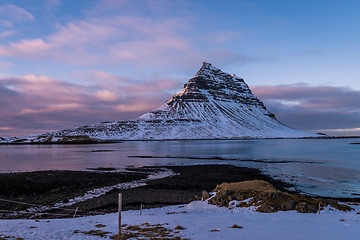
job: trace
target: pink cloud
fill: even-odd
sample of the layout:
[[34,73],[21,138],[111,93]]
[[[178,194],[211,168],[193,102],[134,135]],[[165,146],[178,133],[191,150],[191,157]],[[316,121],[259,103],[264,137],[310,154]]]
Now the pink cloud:
[[17,92],[24,96],[35,97],[41,101],[46,98],[48,103],[50,102],[63,100],[65,98],[71,101],[78,99],[73,96],[77,96],[78,91],[82,91],[83,87],[63,82],[49,77],[44,76],[28,75],[23,76],[5,79],[3,81],[8,88]]
[[59,30],[55,33],[49,36],[48,41],[58,46],[65,45],[72,45],[77,46],[82,44],[86,44],[96,43],[110,38],[114,34],[118,33],[118,29],[112,24],[108,25],[94,20],[92,22],[82,21],[75,23],[69,23],[65,26],[61,26]]
[[0,38],[5,38],[16,34],[16,32],[14,31],[2,31],[4,32],[0,32]]
[[49,59],[56,61],[66,61],[72,63],[84,65],[84,64],[103,63],[113,64],[115,62],[135,62],[139,64],[144,63],[153,64],[155,58],[162,62],[171,61],[175,54],[185,56],[190,59],[192,55],[190,44],[188,40],[178,35],[174,29],[178,29],[183,23],[171,19],[159,22],[141,17],[120,17],[116,16],[103,19],[92,19],[88,21],[81,21],[61,26],[57,32],[45,38],[27,39],[11,43],[7,46],[4,45],[0,46],[0,55],[19,57],[32,59],[36,58]]
[[35,20],[34,16],[29,12],[22,8],[12,4],[5,4],[7,5],[0,6],[0,15],[1,17],[9,20],[10,21],[31,21]]
[[148,110],[153,108],[154,107],[153,104],[151,104],[144,102],[146,103],[128,104],[120,104],[115,107],[116,110],[120,112],[137,112],[135,113],[142,112],[146,112]]
[[[223,43],[239,37],[234,32],[208,33],[210,37],[198,36],[193,26],[191,17],[168,17],[159,19],[150,17],[138,16],[134,14],[118,14],[96,15],[101,10],[97,9],[86,20],[76,21],[58,26],[55,32],[45,37],[30,39],[24,39],[4,45],[0,45],[0,55],[17,58],[49,60],[63,63],[81,65],[100,65],[112,66],[117,65],[124,68],[131,66],[140,71],[156,66],[159,71],[163,71],[167,68],[171,69],[177,65],[185,66],[189,69],[200,62],[218,59],[218,62],[232,62],[241,63],[254,60],[248,57],[221,47]],[[131,1],[122,3],[126,5],[135,4]],[[144,1],[145,5],[153,5]]]
[[11,43],[11,47],[9,51],[9,55],[20,55],[27,57],[27,56],[31,56],[32,58],[36,57],[37,58],[46,55],[47,51],[52,47],[41,39],[39,38],[36,39],[27,40],[23,40],[18,43]]
[[100,90],[95,93],[95,95],[99,101],[110,102],[114,102],[118,100],[118,95],[115,93],[108,90]]
[[[121,120],[137,117],[149,110],[156,108],[171,96],[175,92],[173,89],[178,86],[177,79],[159,79],[153,82],[141,81],[111,74],[104,72],[95,72],[89,78],[97,77],[93,84],[88,85],[72,84],[45,76],[29,75],[0,79],[0,101],[3,103],[0,107],[2,114],[0,121],[0,136],[19,135],[23,135],[47,131],[80,126],[104,121]],[[108,84],[110,77],[112,84]]]
[[[146,81],[119,76],[109,73],[95,71],[85,77],[89,79],[96,79],[90,85],[72,84],[45,76],[29,75],[0,79],[0,96],[2,117],[0,121],[0,135],[4,136],[29,134],[80,126],[105,121],[125,120],[136,117],[159,106],[179,90],[186,79],[156,78]],[[258,86],[252,87],[253,92],[263,101],[270,111],[275,113],[279,120],[293,127],[305,130],[359,128],[360,116],[359,91],[343,88],[325,86],[321,87],[314,87],[302,84],[295,85],[271,86]]]
[[0,20],[0,25],[4,27],[10,28],[14,26],[14,25],[11,21],[5,20]]
[[292,85],[264,86],[253,86],[252,89],[255,94],[259,96],[263,99],[266,99],[271,101],[284,102],[284,103],[289,102],[297,103],[296,106],[303,108],[308,108],[321,110],[328,109],[334,109],[358,107],[359,103],[356,99],[360,98],[360,92],[358,91],[343,87],[321,86],[312,86],[305,84],[294,84]]
[[[312,86],[305,84],[295,84],[293,85],[263,86],[252,86],[251,88],[254,94],[258,96],[265,104],[270,111],[275,113],[278,119],[293,127],[300,129],[324,132],[337,135],[350,135],[343,129],[355,129],[360,127],[360,91],[344,87],[322,86]],[[331,131],[331,129],[341,129],[338,131]]]

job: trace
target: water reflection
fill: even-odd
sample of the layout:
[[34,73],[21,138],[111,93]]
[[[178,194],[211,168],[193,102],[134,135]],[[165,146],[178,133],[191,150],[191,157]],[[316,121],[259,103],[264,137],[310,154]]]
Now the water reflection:
[[[354,140],[350,139],[316,140],[282,140],[278,140],[214,141],[131,141],[114,144],[66,145],[0,145],[0,171],[4,172],[46,170],[56,169],[61,170],[84,170],[88,168],[111,167],[120,169],[129,166],[160,165],[178,165],[219,163],[260,168],[265,172],[299,185],[308,192],[316,194],[335,194],[353,197],[360,192],[360,145],[349,144]],[[148,158],[132,157],[128,156],[153,156]]]

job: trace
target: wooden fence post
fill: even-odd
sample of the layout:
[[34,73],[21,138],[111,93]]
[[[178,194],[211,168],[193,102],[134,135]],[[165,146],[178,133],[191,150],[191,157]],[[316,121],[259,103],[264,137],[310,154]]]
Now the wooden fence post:
[[74,219],[78,210],[78,207],[77,207],[73,216]]
[[121,219],[122,203],[122,195],[123,194],[119,193],[118,198],[118,231],[119,239],[122,239],[121,224]]

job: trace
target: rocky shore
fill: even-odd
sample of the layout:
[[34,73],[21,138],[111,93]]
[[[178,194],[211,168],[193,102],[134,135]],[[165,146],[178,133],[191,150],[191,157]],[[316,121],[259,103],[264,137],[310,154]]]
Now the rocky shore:
[[[285,191],[280,191],[268,182],[260,180],[255,180],[251,181],[247,181],[232,183],[223,183],[217,186],[213,191],[218,194],[209,200],[209,203],[223,207],[233,208],[234,207],[248,207],[252,206],[256,207],[256,211],[261,212],[268,213],[280,211],[288,211],[295,210],[300,213],[316,213],[329,206],[342,211],[349,211],[353,210],[349,205],[339,203],[336,199],[322,198],[309,196],[304,194],[292,193]],[[206,191],[202,194],[206,196]]]
[[[313,198],[308,196],[304,197],[296,192],[289,193],[286,189],[293,186],[263,174],[257,169],[238,167],[227,165],[195,165],[193,166],[177,166],[155,167],[129,168],[124,172],[117,172],[112,169],[97,169],[89,171],[45,171],[21,173],[12,173],[0,174],[0,199],[1,218],[52,218],[73,217],[75,210],[78,216],[83,216],[113,212],[117,211],[117,200],[119,191],[123,196],[123,210],[134,210],[139,209],[141,204],[143,208],[148,208],[187,203],[201,198],[203,193],[215,190],[219,192],[209,203],[229,207],[230,201],[235,200],[241,201],[253,197],[253,202],[245,203],[239,203],[247,206],[254,205],[261,200],[265,203],[260,207],[265,212],[299,209],[302,204],[304,210],[298,212],[317,212],[319,199],[306,201]],[[69,201],[75,197],[82,196],[90,190],[122,183],[135,182],[143,180],[143,184],[135,188],[119,189],[115,188],[102,195],[66,206]],[[237,190],[224,188],[223,182],[231,183],[254,180],[259,180],[271,185],[274,190],[267,192],[257,192],[255,188],[251,191],[239,192]],[[173,171],[173,175],[166,178],[147,180],[147,176],[164,170],[164,169]],[[337,204],[337,200],[323,200],[322,204],[329,203]],[[32,212],[28,210],[38,206],[48,206]],[[53,204],[61,202],[65,207],[54,208]]]

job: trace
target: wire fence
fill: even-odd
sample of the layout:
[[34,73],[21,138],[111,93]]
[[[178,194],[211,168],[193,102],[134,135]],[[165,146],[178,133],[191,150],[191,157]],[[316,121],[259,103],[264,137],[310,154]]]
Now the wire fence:
[[[122,228],[121,221],[122,201],[122,193],[119,193],[118,196],[118,237],[119,235],[121,240],[122,238]],[[54,207],[50,210],[58,209],[63,210],[75,212],[73,214],[73,218],[75,218],[78,211],[79,212],[101,214],[106,214],[103,212],[94,211],[80,210],[77,206],[76,209],[72,209],[61,207]],[[17,204],[26,205],[34,207],[49,207],[47,206],[38,204],[28,203],[25,202],[12,200],[0,198],[0,201]],[[69,214],[59,213],[44,213],[38,212],[33,214],[48,214],[51,216],[59,216],[63,217],[65,216],[69,216]],[[141,216],[142,207],[142,203],[140,206],[140,214]],[[0,212],[3,212],[8,210],[0,210]],[[0,237],[2,240],[1,236]]]
[[[5,202],[17,204],[30,206],[32,207],[43,208],[36,211],[30,212],[26,212],[26,210],[21,211],[3,210],[0,209],[0,212],[4,213],[8,213],[21,214],[47,215],[62,216],[73,216],[71,214],[75,212],[74,216],[72,217],[76,217],[76,213],[92,214],[106,214],[106,212],[93,211],[85,210],[81,210],[77,208],[76,209],[71,208],[59,207],[51,207],[47,205],[43,205],[24,202],[0,198],[0,201]],[[70,212],[68,213],[60,213],[46,212],[53,210],[62,210]]]

